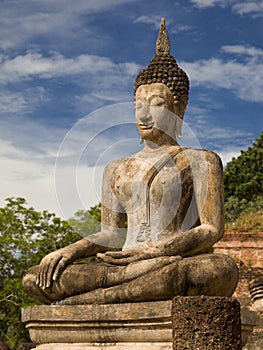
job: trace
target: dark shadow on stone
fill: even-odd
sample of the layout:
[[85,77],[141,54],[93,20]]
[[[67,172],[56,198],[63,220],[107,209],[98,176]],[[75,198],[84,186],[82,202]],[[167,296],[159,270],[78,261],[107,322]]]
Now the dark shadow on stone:
[[[19,346],[17,350],[28,350],[32,349],[36,347],[36,344],[35,344],[31,342],[26,342],[28,343],[24,343]],[[0,349],[1,350],[1,347]]]

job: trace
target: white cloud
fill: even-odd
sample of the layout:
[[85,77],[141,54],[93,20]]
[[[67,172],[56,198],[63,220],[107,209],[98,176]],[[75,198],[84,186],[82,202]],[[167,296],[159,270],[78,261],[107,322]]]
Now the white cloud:
[[50,149],[58,149],[57,141],[58,131],[50,129],[36,122],[24,119],[23,122],[23,130],[21,127],[19,118],[3,119],[2,116],[0,128],[0,153],[1,173],[0,194],[1,192],[0,204],[4,205],[4,199],[11,196],[16,197],[20,196],[26,198],[29,204],[40,210],[48,209],[49,211],[53,211],[59,214],[59,209],[56,203],[53,181],[54,162],[55,158],[50,156]]
[[28,105],[26,100],[24,94],[20,93],[21,92],[14,93],[6,91],[2,91],[1,93],[0,91],[0,113],[15,113],[20,112],[20,113],[27,110]]
[[[92,167],[78,167],[78,180],[76,184],[76,179],[75,168],[64,166],[60,170],[64,176],[59,177],[60,183],[60,187],[56,188],[53,163],[47,164],[43,163],[41,159],[37,160],[27,159],[18,159],[8,158],[0,156],[1,168],[1,181],[0,188],[1,192],[0,205],[4,205],[4,200],[9,197],[25,197],[29,205],[40,211],[45,210],[56,213],[59,216],[67,219],[80,209],[86,209],[100,201],[100,187],[103,168],[102,166],[95,169]],[[81,192],[77,191],[76,185],[78,186]],[[57,191],[61,188],[64,191]],[[2,143],[0,139],[1,147]]]
[[[205,148],[214,151],[220,155],[224,165],[234,157],[239,155],[241,149],[247,149],[247,147],[251,145],[254,140],[255,136],[250,132],[241,128],[237,125],[232,126],[224,123],[221,127],[215,119],[214,113],[218,107],[218,113],[221,108],[220,104],[217,105],[218,101],[214,102],[209,95],[200,94],[196,96],[194,103],[190,103],[189,109],[184,119],[200,144],[201,148]],[[183,140],[185,131],[183,127]],[[186,141],[185,145],[188,145]]]
[[[45,80],[67,78],[67,85],[71,84],[79,86],[85,92],[84,96],[77,96],[73,97],[72,101],[79,101],[74,108],[80,113],[87,112],[87,102],[90,102],[89,111],[94,108],[105,105],[105,101],[117,102],[130,100],[132,96],[127,95],[128,86],[132,86],[134,78],[142,67],[134,62],[115,63],[110,58],[90,55],[80,55],[76,57],[67,57],[55,52],[50,53],[47,57],[39,53],[29,52],[24,55],[20,55],[12,58],[4,55],[0,56],[0,85],[9,84],[9,89],[0,93],[0,112],[32,112],[35,106],[39,106],[39,102],[47,102],[51,96],[50,86],[46,88],[39,86],[41,84],[45,85]],[[16,90],[16,83],[23,84],[23,89],[18,92],[10,90],[13,86]],[[31,81],[38,84],[36,88],[29,88]]]
[[39,86],[32,88],[25,88],[23,92],[12,91],[7,89],[0,92],[0,114],[14,114],[18,113],[21,115],[25,113],[32,112],[40,104],[38,103],[45,101],[46,103],[49,99],[48,94],[43,87]]
[[68,58],[58,53],[52,53],[49,57],[44,57],[42,54],[29,52],[29,53],[11,58],[4,56],[1,57],[1,61],[0,72],[1,82],[13,82],[22,79],[27,79],[35,77],[47,79],[60,76],[75,75],[83,73],[95,74],[105,72],[109,72],[118,70],[122,70],[122,67],[115,64],[108,58],[90,55],[81,55],[72,58]]
[[205,8],[214,6],[215,2],[215,0],[191,0],[191,4],[192,2],[196,7],[201,8]]
[[160,25],[160,15],[158,15],[148,16],[144,15],[139,17],[134,20],[134,23],[144,23],[153,25],[153,29],[159,29]]
[[0,205],[4,205],[4,198],[21,196],[26,198],[29,204],[40,210],[46,209],[66,218],[73,215],[78,209],[86,209],[100,201],[101,179],[104,166],[111,160],[136,151],[136,147],[140,147],[139,137],[135,135],[133,103],[125,103],[110,106],[96,111],[80,120],[69,130],[51,127],[32,119],[23,118],[23,129],[21,130],[19,117],[1,118],[0,123],[0,153],[1,173],[0,194],[1,192]]
[[216,6],[225,7],[231,7],[232,11],[237,14],[239,15],[243,15],[250,14],[255,17],[263,15],[263,1],[247,0],[242,1],[238,0],[191,0],[195,7],[199,7],[197,8],[203,9]]
[[183,32],[190,32],[188,31],[192,32],[196,29],[195,27],[191,25],[187,25],[178,23],[176,23],[174,27],[171,29],[171,33],[173,33],[177,34]]
[[190,77],[191,82],[193,86],[203,85],[208,87],[228,89],[235,93],[239,98],[247,101],[262,102],[263,100],[263,72],[262,51],[263,50],[251,47],[243,47],[239,45],[237,47],[233,46],[225,46],[222,48],[225,53],[236,53],[244,55],[244,62],[238,61],[234,59],[225,60],[221,58],[214,58],[199,60],[193,63],[185,62],[180,63],[182,67],[186,70]]
[[263,56],[263,50],[259,48],[249,46],[237,45],[226,45],[221,48],[222,50],[223,51],[227,53],[234,54],[245,55],[258,57],[256,56]]
[[[152,25],[152,29],[156,31],[157,30],[159,30],[161,21],[161,15],[155,15],[149,16],[144,15],[139,17],[134,20],[134,23],[144,23]],[[169,27],[167,26],[171,27],[169,31],[172,34],[176,34],[182,32],[187,32],[192,31],[196,28],[195,27],[191,25],[181,24],[177,22],[175,25],[171,26],[168,24],[170,24],[169,20],[166,20],[166,26]]]
[[104,11],[113,10],[114,7],[127,3],[138,1],[136,0],[99,0],[93,1],[79,0],[73,4],[67,0],[54,1],[52,0],[39,1],[29,0],[25,2],[18,1],[7,2],[1,3],[1,21],[0,26],[1,30],[0,45],[4,49],[23,47],[25,43],[31,42],[33,38],[45,35],[49,35],[50,42],[54,36],[56,39],[56,47],[60,44],[59,38],[64,38],[68,41],[79,39],[79,35],[87,36],[89,33],[87,29],[83,29],[84,25],[89,19],[89,14]]
[[222,161],[223,165],[224,166],[234,158],[238,157],[240,155],[240,151],[239,149],[235,149],[235,147],[232,148],[234,149],[226,150],[225,150],[218,152],[218,154],[220,157]]
[[251,14],[254,16],[263,16],[263,1],[247,1],[239,3],[238,3],[233,6],[233,11],[238,14],[240,15]]
[[223,6],[227,5],[230,2],[227,0],[191,0],[192,3],[197,7],[203,9],[201,8],[206,8],[216,6],[216,5]]
[[[87,197],[83,197],[77,192],[76,185],[76,169],[72,164],[63,166],[58,169],[63,176],[59,176],[60,186],[58,189],[55,183],[55,163],[56,157],[59,147],[59,138],[56,142],[57,134],[63,135],[66,130],[57,130],[46,128],[43,125],[35,124],[35,136],[41,144],[41,149],[34,149],[34,140],[32,140],[32,122],[25,122],[23,131],[25,139],[19,140],[20,136],[17,129],[12,129],[12,140],[7,141],[0,138],[0,153],[1,173],[0,194],[1,192],[0,205],[4,205],[4,199],[8,197],[24,197],[30,206],[32,206],[38,210],[47,210],[65,218],[71,216],[79,209],[85,209],[99,202],[98,186],[95,186],[94,173],[94,167],[78,166],[78,172],[79,176],[78,185],[81,189],[88,193]],[[96,171],[96,181],[101,175],[103,166],[100,172]],[[48,149],[44,147],[48,144]],[[28,150],[32,147],[32,151]],[[71,186],[68,188],[69,182]],[[43,138],[46,134],[46,139]]]

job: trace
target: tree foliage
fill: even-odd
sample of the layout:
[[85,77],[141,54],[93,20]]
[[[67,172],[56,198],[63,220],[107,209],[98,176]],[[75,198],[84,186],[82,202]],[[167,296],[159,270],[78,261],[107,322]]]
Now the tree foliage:
[[4,341],[9,345],[11,349],[17,349],[18,343],[29,340],[28,334],[20,320],[20,311],[21,307],[37,304],[36,301],[29,297],[22,287],[21,280],[24,271],[30,267],[39,263],[46,254],[69,244],[80,238],[78,234],[73,231],[69,224],[47,211],[39,212],[26,205],[25,199],[21,198],[7,198],[5,207],[0,208],[0,340]]
[[100,231],[101,213],[101,204],[97,204],[99,205],[92,206],[90,209],[86,210],[81,210],[77,211],[74,215],[74,217],[69,219],[68,222],[70,225],[74,230],[76,232],[83,237],[87,236],[93,233]]
[[242,151],[240,156],[231,160],[227,165],[224,172],[225,205],[226,221],[231,222],[235,221],[240,215],[250,212],[255,212],[263,209],[263,131],[260,136],[246,151]]

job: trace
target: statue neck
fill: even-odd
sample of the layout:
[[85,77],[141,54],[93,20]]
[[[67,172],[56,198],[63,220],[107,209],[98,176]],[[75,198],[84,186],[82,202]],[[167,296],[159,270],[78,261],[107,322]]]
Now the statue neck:
[[157,142],[153,142],[149,140],[143,140],[144,142],[144,150],[157,150],[161,148],[164,148],[165,146],[169,147],[170,146],[179,146],[175,138],[169,137],[171,136],[166,135],[166,138]]

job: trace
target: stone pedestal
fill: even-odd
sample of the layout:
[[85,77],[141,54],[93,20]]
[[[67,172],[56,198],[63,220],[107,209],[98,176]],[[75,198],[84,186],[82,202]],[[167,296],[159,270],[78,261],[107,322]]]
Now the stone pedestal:
[[128,343],[124,342],[124,343],[81,343],[77,344],[65,343],[60,344],[58,343],[51,343],[43,345],[40,345],[35,348],[38,350],[172,350],[172,344],[164,343],[141,342],[135,343]]
[[[37,344],[36,349],[41,350],[137,350],[172,350],[172,319],[171,315],[172,301],[161,301],[159,302],[121,304],[97,305],[57,306],[56,305],[46,306],[35,306],[22,309],[22,319],[29,331],[30,335],[32,341]],[[212,308],[213,313],[207,326],[213,330],[214,326],[214,321],[216,325],[215,313]],[[193,310],[188,310],[188,314],[192,321],[195,315],[198,319],[198,312]],[[202,312],[205,312],[205,320],[208,320],[210,309],[205,307]],[[181,306],[179,317],[186,315],[187,310]],[[180,303],[177,305],[183,305],[181,300],[189,300],[188,297],[179,297]],[[214,302],[213,297],[210,298],[212,306]],[[177,303],[175,298],[173,303],[175,308]],[[233,315],[235,320],[237,315]],[[200,319],[197,324],[201,323]]]
[[173,340],[173,350],[187,350],[185,349],[208,350],[214,349],[221,350],[241,350],[241,330],[240,307],[239,303],[234,299],[223,297],[216,297],[198,296],[196,297],[175,297],[172,302]]
[[155,350],[172,350],[171,301],[162,301],[160,302],[137,303],[125,304],[93,305],[61,306],[37,306],[24,308],[22,311],[22,319],[29,331],[32,342],[37,343],[36,350],[99,350],[103,349],[116,350],[146,350],[150,349]]

